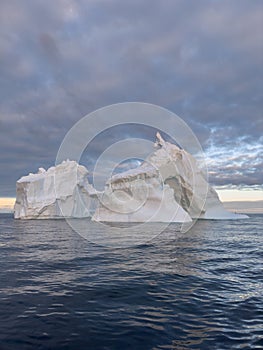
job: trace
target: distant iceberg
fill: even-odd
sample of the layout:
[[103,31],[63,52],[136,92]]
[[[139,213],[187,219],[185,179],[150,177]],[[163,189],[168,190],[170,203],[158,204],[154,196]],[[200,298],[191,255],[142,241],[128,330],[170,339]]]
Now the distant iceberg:
[[194,157],[184,150],[173,144],[164,141],[161,135],[157,133],[156,149],[139,167],[114,175],[107,181],[104,191],[99,194],[88,181],[88,169],[74,161],[65,161],[58,165],[47,170],[40,168],[37,174],[28,174],[17,181],[17,193],[14,211],[14,217],[18,219],[49,218],[60,218],[64,217],[75,218],[92,217],[93,221],[112,222],[169,222],[188,223],[195,219],[238,219],[247,218],[247,216],[230,212],[223,207],[216,192],[207,182]]

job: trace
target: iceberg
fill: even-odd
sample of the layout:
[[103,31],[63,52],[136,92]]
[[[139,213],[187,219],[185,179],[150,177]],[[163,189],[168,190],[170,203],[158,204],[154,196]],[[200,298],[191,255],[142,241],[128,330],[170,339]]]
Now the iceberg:
[[88,180],[88,171],[85,166],[79,164],[75,161],[68,160],[46,170],[40,167],[37,173],[24,176],[17,181],[16,190],[17,194],[14,210],[15,219],[82,218],[91,217],[93,221],[106,222],[165,222],[190,223],[196,219],[238,219],[247,218],[246,215],[232,213],[224,208],[216,192],[209,184],[197,161],[190,153],[174,144],[164,141],[159,132],[156,138],[155,149],[139,167],[116,174],[108,179],[103,192],[97,192]]
[[144,221],[155,222],[189,222],[193,219],[236,219],[247,218],[246,215],[237,214],[227,211],[223,206],[216,192],[209,184],[206,180],[203,172],[199,169],[197,161],[191,154],[175,145],[164,141],[160,133],[156,133],[157,140],[155,144],[156,150],[142,163],[140,167],[115,175],[107,182],[104,193],[100,199],[100,204],[92,218],[94,221],[139,222]]
[[14,208],[14,217],[17,219],[28,219],[39,218],[37,219],[70,217],[77,218],[89,217],[90,213],[89,209],[94,203],[95,190],[89,183],[87,178],[88,170],[83,166],[74,161],[67,160],[56,166],[51,167],[47,170],[40,167],[37,174],[30,174],[19,179],[16,186],[16,200]]

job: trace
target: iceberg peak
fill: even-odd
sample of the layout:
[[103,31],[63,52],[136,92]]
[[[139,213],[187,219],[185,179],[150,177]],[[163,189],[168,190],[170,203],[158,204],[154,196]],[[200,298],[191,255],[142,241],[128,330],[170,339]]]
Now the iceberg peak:
[[163,147],[165,146],[165,142],[160,133],[158,131],[156,134],[156,141],[155,146],[158,147],[158,146]]

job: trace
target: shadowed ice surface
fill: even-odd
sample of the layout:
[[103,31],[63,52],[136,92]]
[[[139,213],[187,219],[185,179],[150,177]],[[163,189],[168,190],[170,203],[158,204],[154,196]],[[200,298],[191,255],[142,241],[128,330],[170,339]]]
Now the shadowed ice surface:
[[[200,221],[187,233],[179,233],[175,224],[170,224],[162,234],[147,241],[147,230],[141,233],[144,237],[143,244],[124,248],[106,247],[89,242],[74,232],[64,220],[26,221],[15,221],[10,215],[0,215],[0,266],[0,349],[129,349],[143,350],[152,349],[261,349],[263,345],[263,291],[262,256],[263,237],[261,232],[263,215],[254,215],[242,221]],[[95,237],[102,235],[91,222],[86,221]]]

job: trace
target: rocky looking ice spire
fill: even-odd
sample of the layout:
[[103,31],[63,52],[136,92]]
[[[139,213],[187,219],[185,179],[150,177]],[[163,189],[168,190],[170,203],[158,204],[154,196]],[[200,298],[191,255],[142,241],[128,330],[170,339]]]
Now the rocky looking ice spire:
[[157,132],[156,135],[156,141],[155,145],[157,146],[161,146],[161,147],[165,146],[165,142],[161,136],[159,132]]

